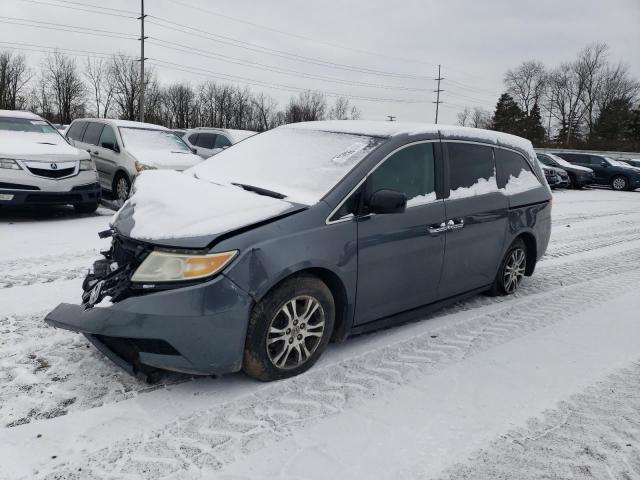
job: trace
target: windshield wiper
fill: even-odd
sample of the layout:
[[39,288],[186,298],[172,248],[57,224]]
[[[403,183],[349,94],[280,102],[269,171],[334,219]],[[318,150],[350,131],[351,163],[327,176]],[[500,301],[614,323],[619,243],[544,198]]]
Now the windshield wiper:
[[245,190],[253,192],[258,194],[275,198],[282,199],[286,198],[286,195],[281,194],[281,193],[262,188],[255,186],[245,184],[235,183],[231,183],[234,185],[242,188]]

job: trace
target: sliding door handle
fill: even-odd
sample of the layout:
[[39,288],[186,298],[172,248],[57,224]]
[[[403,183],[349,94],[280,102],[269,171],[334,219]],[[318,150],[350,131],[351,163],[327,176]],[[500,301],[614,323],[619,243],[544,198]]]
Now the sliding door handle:
[[464,219],[460,218],[461,219],[449,220],[447,223],[447,229],[449,230],[453,230],[460,229],[464,227]]
[[444,232],[448,230],[448,229],[447,225],[443,222],[442,223],[429,225],[427,228],[429,234],[433,235],[437,235]]

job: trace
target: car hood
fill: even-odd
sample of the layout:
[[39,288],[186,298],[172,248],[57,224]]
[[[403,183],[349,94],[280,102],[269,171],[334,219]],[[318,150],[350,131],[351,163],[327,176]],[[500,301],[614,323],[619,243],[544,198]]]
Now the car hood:
[[190,168],[204,160],[199,156],[189,152],[175,152],[168,150],[142,148],[133,146],[135,147],[127,147],[127,151],[137,160],[141,163],[159,169],[177,170],[180,171]]
[[570,168],[572,170],[588,173],[593,173],[593,170],[587,167],[580,166],[578,165],[572,164]]
[[8,131],[0,130],[0,157],[3,157],[24,160],[50,162],[53,160],[60,161],[74,161],[89,158],[89,154],[68,144],[65,139],[56,133],[46,134],[40,133]]
[[114,230],[127,237],[163,246],[187,248],[205,248],[219,237],[235,230],[267,221],[305,209],[305,206],[251,192],[230,184],[218,184],[196,178],[191,174],[165,170],[145,171],[137,177],[132,190],[132,195],[112,219],[111,225]]

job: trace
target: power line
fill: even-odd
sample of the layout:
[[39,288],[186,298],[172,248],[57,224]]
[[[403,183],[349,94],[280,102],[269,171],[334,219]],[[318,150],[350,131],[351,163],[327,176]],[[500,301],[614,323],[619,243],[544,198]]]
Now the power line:
[[[151,65],[162,68],[166,68],[223,80],[228,81],[239,81],[247,84],[291,92],[303,92],[309,90],[308,88],[303,88],[279,83],[267,82],[240,76],[225,74],[209,70],[166,61],[154,58],[149,58]],[[347,94],[329,91],[316,90],[330,97],[342,97],[359,100],[392,103],[396,103],[413,104],[424,103],[424,101],[400,99],[375,97]]]
[[153,20],[149,20],[148,22],[157,26],[212,41],[229,45],[262,54],[267,54],[279,57],[311,64],[357,72],[366,74],[418,80],[428,80],[428,77],[418,75],[404,74],[384,71],[333,62],[317,58],[307,57],[289,52],[266,47],[225,36],[212,33],[155,16],[149,15],[150,18],[169,24],[168,26]]
[[[127,39],[135,39],[135,36],[120,32],[114,32],[106,30],[102,30],[55,23],[24,19],[12,17],[0,16],[0,23],[11,24],[51,30],[65,31],[70,32],[103,37]],[[25,22],[36,23],[34,25]],[[89,31],[81,31],[83,30],[91,30]]]
[[137,12],[129,10],[113,8],[111,7],[107,7],[91,4],[69,0],[54,0],[60,3],[62,3],[83,6],[98,9],[111,11],[131,14],[133,15],[137,14]]
[[43,0],[19,0],[21,1],[36,4],[51,6],[69,9],[77,11],[83,11],[98,14],[124,18],[130,18],[134,19],[135,17],[118,13],[114,13],[97,10],[88,9],[75,6],[64,5],[42,1]]
[[[61,51],[70,55],[79,56],[85,56],[93,58],[110,58],[114,56],[113,53],[89,51],[85,50],[55,47],[44,45],[15,42],[10,42],[0,41],[0,44],[5,44],[10,46],[8,47],[18,50],[34,51],[44,53],[51,53],[57,51]],[[138,57],[120,53],[117,55],[122,55],[127,58],[132,59],[137,59]],[[18,47],[14,47],[13,45],[18,45]]]
[[313,79],[342,84],[374,88],[404,91],[421,92],[428,91],[424,88],[420,88],[377,84],[350,80],[304,72],[246,60],[222,54],[208,52],[208,51],[190,47],[186,45],[159,39],[151,38],[148,43],[181,52],[220,60],[231,63],[258,69],[262,71],[266,70],[293,76]]

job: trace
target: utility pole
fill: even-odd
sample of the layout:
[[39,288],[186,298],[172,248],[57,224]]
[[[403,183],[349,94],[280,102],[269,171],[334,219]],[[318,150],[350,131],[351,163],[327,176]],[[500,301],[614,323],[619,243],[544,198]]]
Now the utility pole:
[[433,91],[437,93],[437,100],[434,102],[436,105],[435,124],[439,123],[438,122],[439,104],[442,103],[439,99],[440,97],[440,92],[445,91],[440,88],[440,82],[444,79],[441,75],[441,66],[439,63],[438,68],[438,76],[435,80],[437,81],[437,89]]
[[393,122],[398,117],[391,115],[387,115],[388,121]]
[[549,114],[548,124],[547,135],[547,140],[550,144],[551,140],[551,135],[550,137],[551,131],[550,129],[551,127],[552,112],[553,106],[553,96],[550,97]]
[[144,31],[144,21],[146,16],[144,12],[144,0],[141,0],[141,15],[139,19],[141,23],[141,35],[139,39],[141,43],[140,68],[140,85],[139,108],[139,121],[144,123],[144,115],[145,103],[144,99],[145,93],[145,61],[146,59],[144,49],[144,45],[146,37]]

